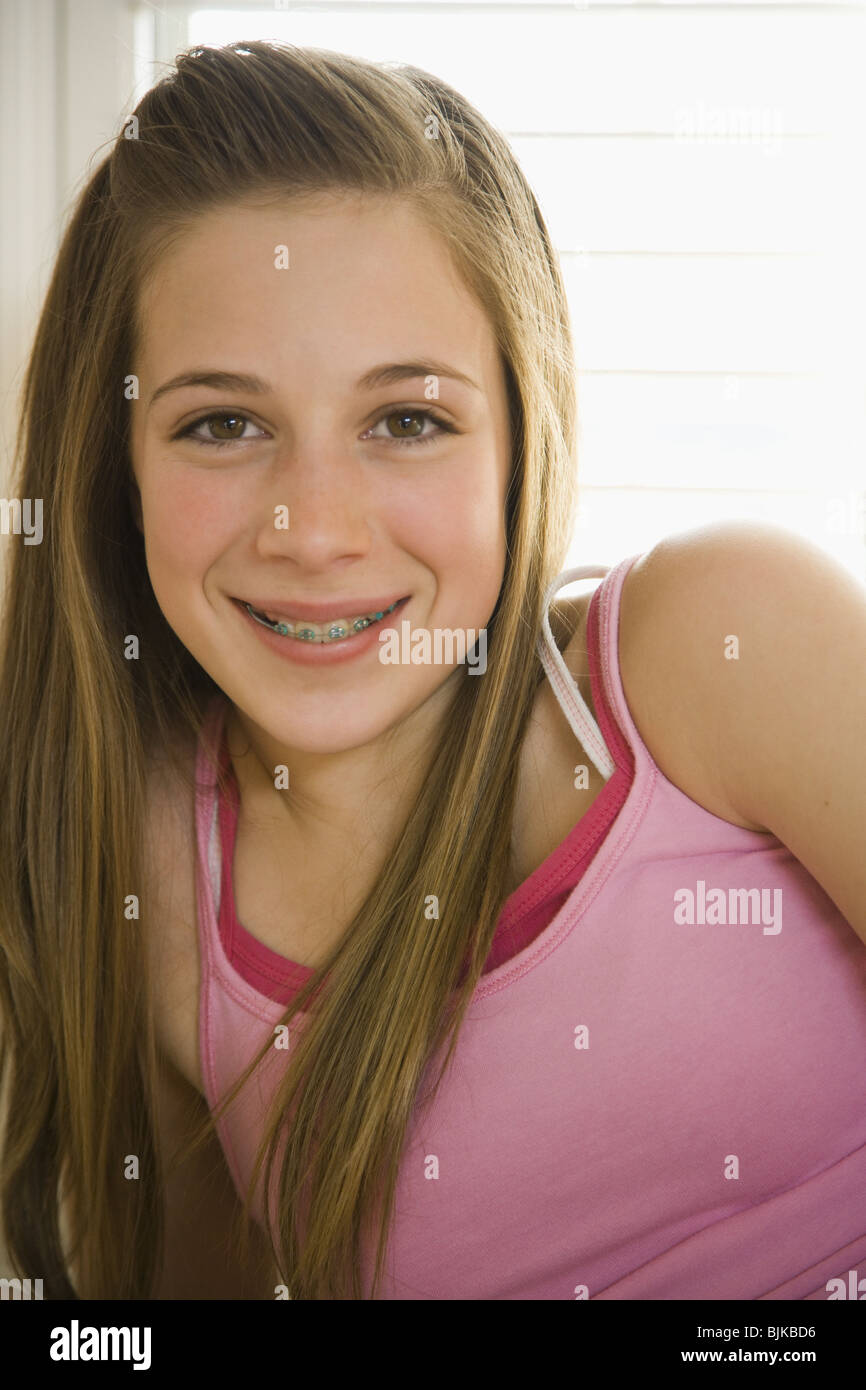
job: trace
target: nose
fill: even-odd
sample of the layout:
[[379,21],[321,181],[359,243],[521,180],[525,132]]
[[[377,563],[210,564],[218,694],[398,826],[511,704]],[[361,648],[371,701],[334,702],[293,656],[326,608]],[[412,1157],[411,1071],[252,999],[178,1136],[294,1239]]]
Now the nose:
[[345,448],[320,443],[317,447],[299,448],[275,463],[260,501],[259,549],[263,556],[278,556],[290,559],[303,568],[320,569],[341,560],[361,557],[368,553],[372,538],[370,519],[373,502],[368,479],[358,460],[346,455]]

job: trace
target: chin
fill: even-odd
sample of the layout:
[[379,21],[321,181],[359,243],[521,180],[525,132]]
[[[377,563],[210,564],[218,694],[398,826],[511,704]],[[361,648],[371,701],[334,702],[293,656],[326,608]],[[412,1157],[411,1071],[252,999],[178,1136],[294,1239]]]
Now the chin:
[[275,718],[269,718],[265,711],[261,719],[252,716],[266,734],[288,750],[296,750],[299,754],[320,755],[338,754],[368,745],[403,718],[402,712],[393,713],[384,709],[377,715],[364,706],[362,699],[356,701],[353,710],[344,715],[337,709],[329,710],[326,702],[318,698],[314,712],[305,713],[290,701],[282,706]]

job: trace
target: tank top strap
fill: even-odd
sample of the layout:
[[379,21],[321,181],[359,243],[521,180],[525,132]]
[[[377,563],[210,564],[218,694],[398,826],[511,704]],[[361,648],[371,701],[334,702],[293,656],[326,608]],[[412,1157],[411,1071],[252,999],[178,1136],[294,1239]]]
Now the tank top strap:
[[[614,774],[616,767],[597,724],[590,711],[554,640],[549,618],[550,606],[560,588],[577,580],[597,577],[603,580],[611,573],[612,566],[586,565],[565,570],[551,583],[545,595],[542,626],[537,645],[540,660],[558,701],[573,731],[600,774],[607,780]],[[600,633],[600,641],[604,643],[604,633]]]

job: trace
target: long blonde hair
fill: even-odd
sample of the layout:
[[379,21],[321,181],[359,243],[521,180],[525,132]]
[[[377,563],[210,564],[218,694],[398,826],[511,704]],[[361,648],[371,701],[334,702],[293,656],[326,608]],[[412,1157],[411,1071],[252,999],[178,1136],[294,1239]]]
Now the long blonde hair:
[[[125,376],[138,340],[137,303],[163,249],[199,215],[242,199],[348,189],[399,194],[442,238],[492,326],[505,368],[512,438],[505,575],[488,631],[488,666],[483,680],[462,675],[416,802],[378,880],[340,942],[282,1017],[309,1008],[268,1115],[244,1209],[247,1217],[256,1181],[278,1172],[278,1220],[269,1228],[275,1261],[292,1299],[377,1297],[401,1154],[412,1110],[436,1093],[490,949],[507,878],[518,753],[542,673],[536,650],[545,587],[563,564],[576,502],[576,404],[572,342],[561,271],[538,205],[505,139],[455,90],[423,70],[317,50],[250,42],[190,49],[144,98],[81,192],[61,245],[26,374],[14,480],[18,496],[46,501],[44,544],[14,548],[7,577],[0,650],[0,948],[0,1081],[9,1091],[0,1174],[0,1218],[15,1267],[40,1273],[47,1298],[148,1298],[163,1259],[163,1171],[154,1128],[156,1052],[148,970],[140,930],[125,918],[124,905],[141,878],[149,749],[166,747],[179,729],[198,739],[215,685],[168,625],[153,594],[133,509]],[[198,1145],[274,1042],[270,1034],[195,1141]],[[379,1225],[373,1288],[361,1289],[361,1240]],[[432,934],[422,909],[431,891],[447,906]],[[123,659],[128,633],[138,633],[146,660]],[[124,1181],[123,1157],[139,1155],[141,1181]],[[58,1211],[69,1199],[71,1248],[63,1241]],[[445,1053],[433,1088],[422,1088],[428,1063]]]

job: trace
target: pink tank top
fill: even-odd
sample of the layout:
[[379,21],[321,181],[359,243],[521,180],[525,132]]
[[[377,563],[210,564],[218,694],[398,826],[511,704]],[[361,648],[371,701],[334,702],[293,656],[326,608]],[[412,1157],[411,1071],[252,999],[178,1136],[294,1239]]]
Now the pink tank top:
[[[820,886],[776,837],[730,825],[685,796],[657,767],[630,717],[617,662],[619,599],[635,554],[608,571],[590,566],[561,575],[547,597],[572,579],[605,575],[588,609],[587,646],[596,723],[571,680],[545,620],[538,651],[564,714],[608,784],[569,836],[503,904],[493,946],[460,1032],[455,1058],[430,1109],[409,1124],[382,1293],[385,1299],[826,1299],[826,1283],[866,1260],[866,948]],[[236,920],[230,881],[238,793],[222,806],[202,746],[197,759],[196,822],[202,1076],[211,1109],[279,1021],[285,1004],[312,972],[263,947]],[[273,1047],[217,1129],[236,1188],[245,1192],[267,1102],[287,1054]],[[202,739],[225,762],[225,697],[216,697]],[[373,1259],[365,1252],[364,1275],[368,1289]]]

